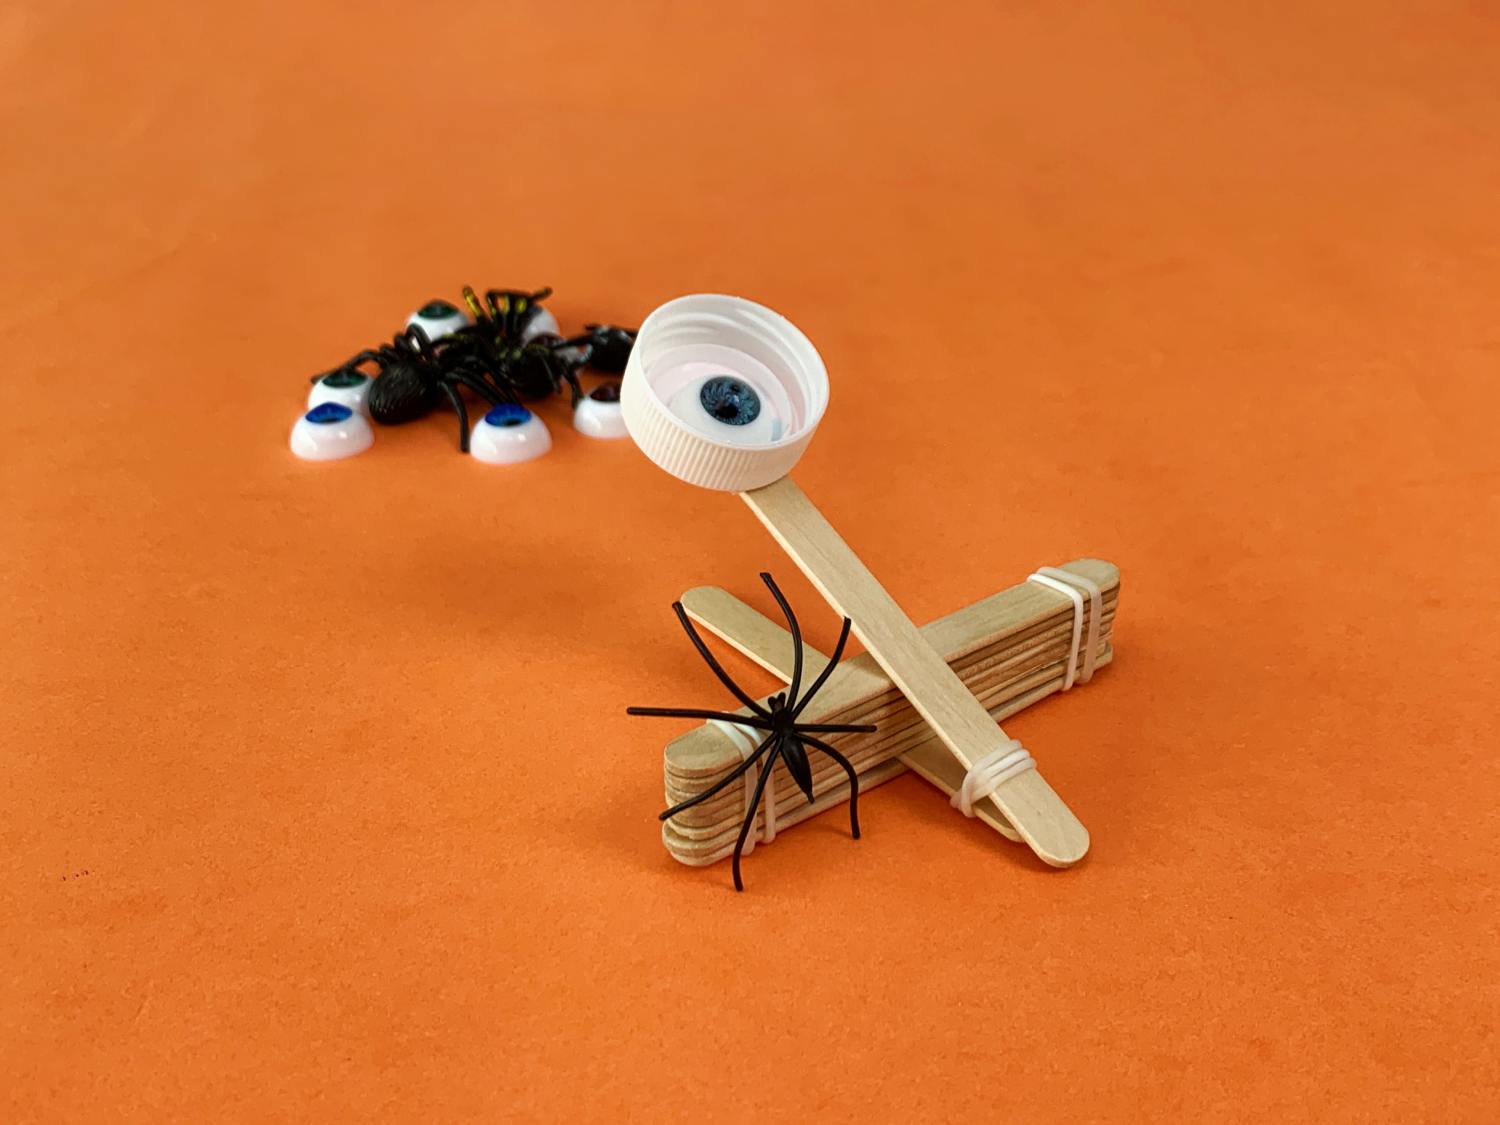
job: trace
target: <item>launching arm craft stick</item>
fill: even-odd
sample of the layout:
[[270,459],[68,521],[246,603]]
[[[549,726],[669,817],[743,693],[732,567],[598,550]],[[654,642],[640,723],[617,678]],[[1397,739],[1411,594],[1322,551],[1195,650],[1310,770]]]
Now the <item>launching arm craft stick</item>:
[[[918,631],[895,602],[789,476],[741,496],[833,607],[853,620],[853,631],[947,747],[965,773],[996,753],[1012,753],[1011,741]],[[1014,772],[988,795],[1001,814],[1044,861],[1055,866],[1069,866],[1087,853],[1088,833],[1035,767]]]
[[807,446],[827,406],[827,373],[813,345],[796,327],[773,311],[738,298],[699,294],[666,303],[644,320],[622,384],[622,414],[632,437],[649,458],[678,478],[709,489],[738,492],[831,604],[854,621],[854,631],[942,741],[964,773],[965,812],[987,799],[1045,862],[1068,867],[1088,851],[1088,832],[1042,777],[1021,745],[1007,738],[852,551],[787,475]]
[[[1106,561],[1083,559],[1066,564],[1066,572],[1096,583],[1102,594],[1098,607],[1085,606],[1081,617],[1067,598],[1029,580],[924,626],[922,632],[995,719],[1003,719],[1064,688],[1072,666],[1089,662],[1098,668],[1112,661],[1112,625],[1118,597],[1118,570]],[[858,769],[862,793],[910,767],[949,794],[962,784],[963,771],[868,654],[846,660],[825,688],[826,714],[879,722],[881,732],[845,743],[845,750]],[[692,618],[773,673],[787,677],[792,640],[787,632],[723,590],[701,586],[685,593],[681,601]],[[705,724],[671,741],[664,756],[669,803],[700,793],[741,760],[732,736],[716,724]],[[665,845],[676,860],[697,866],[727,857],[745,809],[745,795],[733,787],[713,804],[692,811],[698,815],[668,821],[662,830]],[[772,784],[761,839],[848,799],[848,789],[831,769],[820,773],[817,802],[807,806],[785,778]],[[975,815],[1014,840],[1007,823],[980,804]],[[804,645],[805,674],[820,672],[823,660]]]

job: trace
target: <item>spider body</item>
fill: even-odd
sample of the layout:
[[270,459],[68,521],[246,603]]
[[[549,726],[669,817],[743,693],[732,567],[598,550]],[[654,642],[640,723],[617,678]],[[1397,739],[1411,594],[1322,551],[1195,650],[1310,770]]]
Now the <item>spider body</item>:
[[586,348],[585,364],[601,373],[619,375],[623,373],[636,337],[635,331],[610,325],[587,324],[585,334],[567,341],[569,346],[582,346]]
[[479,335],[465,335],[454,343],[455,349],[463,349],[490,372],[499,384],[509,388],[521,401],[532,401],[550,396],[567,384],[571,392],[571,405],[576,406],[583,393],[577,374],[578,362],[567,352],[565,342],[556,335],[545,333],[525,339],[514,338],[500,339]]
[[492,378],[482,362],[475,357],[431,341],[421,325],[412,325],[385,345],[361,351],[334,370],[313,379],[336,379],[370,363],[377,370],[365,401],[372,420],[385,425],[403,424],[426,416],[445,401],[454,409],[460,425],[460,451],[468,452],[470,434],[467,409],[459,388],[466,388],[493,406],[514,401],[514,396]]
[[494,383],[508,390],[517,400],[530,401],[550,396],[568,384],[575,408],[583,393],[576,372],[582,358],[572,353],[554,330],[557,322],[539,302],[552,293],[548,287],[534,292],[488,289],[482,303],[471,287],[465,287],[462,294],[474,317],[474,323],[445,340],[445,348],[488,371]]
[[717,719],[744,726],[762,738],[755,750],[739,766],[701,793],[660,813],[662,822],[713,797],[740,778],[759,763],[759,772],[733,852],[733,878],[736,891],[742,891],[741,856],[765,790],[777,761],[783,761],[795,784],[811,803],[815,799],[808,746],[823,752],[844,770],[849,782],[851,837],[860,837],[858,814],[858,776],[848,759],[818,736],[833,733],[871,733],[878,728],[867,724],[803,723],[799,717],[838,665],[850,635],[851,621],[844,617],[838,642],[825,668],[804,693],[801,689],[804,653],[798,620],[769,573],[759,575],[772,594],[787,621],[794,648],[793,674],[788,690],[760,703],[749,696],[718,663],[678,601],[672,607],[694,647],[723,685],[749,710],[749,714],[697,709],[629,707],[629,715]]
[[513,340],[518,341],[541,332],[555,334],[557,329],[556,319],[541,303],[553,294],[550,286],[534,291],[494,289],[487,290],[482,304],[472,287],[464,286],[462,293],[474,320],[474,326],[485,329],[488,334],[498,340]]

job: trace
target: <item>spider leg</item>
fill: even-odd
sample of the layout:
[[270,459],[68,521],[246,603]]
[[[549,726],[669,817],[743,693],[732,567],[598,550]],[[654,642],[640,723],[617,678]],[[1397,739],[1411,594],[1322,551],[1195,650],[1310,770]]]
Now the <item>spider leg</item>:
[[432,342],[425,329],[418,324],[411,324],[396,339],[400,341],[404,341],[420,355],[428,355],[432,350]]
[[878,730],[877,726],[870,724],[846,724],[816,723],[812,724],[796,723],[796,729],[800,731],[809,731],[817,733],[872,733]]
[[473,288],[465,285],[462,291],[462,296],[476,322],[476,324],[488,319]]
[[733,877],[736,890],[742,892],[744,888],[740,870],[743,847],[753,824],[767,782],[783,749],[784,739],[777,739],[776,743],[767,756],[765,762],[760,771],[736,844],[733,856]]
[[460,451],[467,454],[470,449],[470,431],[467,411],[462,398],[449,382],[441,381],[439,385],[446,394],[458,417],[460,428]]
[[[491,319],[499,325],[502,335],[508,336],[511,331],[509,296],[504,291],[496,290],[488,290],[485,297],[489,310]],[[497,305],[497,295],[502,299]]]
[[477,376],[458,371],[450,371],[446,373],[445,379],[468,388],[492,405],[498,405],[507,400],[493,387]]
[[719,679],[740,701],[759,717],[769,720],[771,715],[760,703],[753,699],[741,688],[732,679],[715,658],[699,634],[680,601],[673,603],[673,608],[690,640],[701,656]]
[[803,647],[798,621],[785,598],[769,572],[762,572],[760,576],[771,592],[787,620],[793,643],[794,653],[793,674],[790,683],[788,697],[794,710],[798,705],[800,685],[803,667]]
[[840,662],[847,643],[852,625],[851,619],[844,617],[838,641],[824,668],[800,701],[796,702],[791,716],[795,719],[822,687]]
[[703,792],[660,813],[659,820],[665,821],[685,810],[703,802],[721,791],[740,777],[759,760],[767,747],[777,736],[773,733],[760,743],[756,750],[728,775]]
[[560,351],[582,349],[582,357],[576,365],[580,367],[588,365],[596,348],[593,332],[589,332],[582,335],[562,340],[556,347]]
[[461,346],[442,353],[439,358],[447,363],[446,373],[494,404],[515,401],[513,393],[496,378],[486,357],[473,347]]
[[851,834],[854,839],[860,839],[857,805],[859,786],[857,773],[845,756],[822,740],[802,734],[802,739],[822,751],[842,767],[848,776],[850,788],[850,802]]
[[767,733],[773,729],[772,724],[755,716],[745,716],[730,712],[702,709],[641,707],[633,706],[627,708],[627,714],[632,716],[696,718],[708,720],[720,720],[750,727]]
[[499,289],[491,289],[486,291],[486,298],[491,301],[497,296],[503,295],[508,297],[513,294],[523,298],[526,303],[534,305],[548,299],[553,293],[553,289],[549,287],[544,287],[536,291],[529,293],[524,293]]
[[577,376],[577,369],[575,365],[563,359],[554,352],[552,361],[560,365],[562,372],[562,377],[569,384],[571,392],[571,407],[576,409],[583,396],[580,382]]

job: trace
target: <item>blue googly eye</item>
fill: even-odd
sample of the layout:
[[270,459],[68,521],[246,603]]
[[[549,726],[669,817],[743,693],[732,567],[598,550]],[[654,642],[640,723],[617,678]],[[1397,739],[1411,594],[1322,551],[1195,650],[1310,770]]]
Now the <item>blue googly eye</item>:
[[473,428],[470,439],[470,454],[477,460],[491,464],[513,464],[533,459],[546,453],[551,447],[550,433],[541,419],[523,407],[511,404],[502,404],[491,409]]
[[310,408],[295,424],[290,435],[290,448],[300,458],[319,461],[341,459],[361,453],[373,444],[373,432],[365,416],[340,403],[334,402],[323,402]]
[[305,417],[308,422],[318,425],[329,425],[345,421],[352,417],[353,411],[347,406],[332,402],[325,402],[314,407],[307,412]]
[[533,416],[531,412],[525,408],[514,404],[503,404],[493,407],[484,417],[484,422],[491,426],[505,428],[523,425]]
[[699,394],[700,402],[704,410],[714,419],[727,425],[742,426],[754,422],[761,412],[760,398],[754,389],[747,383],[733,376],[719,375],[704,381]]

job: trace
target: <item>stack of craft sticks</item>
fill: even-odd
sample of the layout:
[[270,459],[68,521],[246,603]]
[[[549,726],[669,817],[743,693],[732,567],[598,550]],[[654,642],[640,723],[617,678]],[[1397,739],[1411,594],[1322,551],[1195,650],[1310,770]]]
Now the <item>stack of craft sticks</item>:
[[[1076,607],[1067,594],[1027,581],[924,626],[922,634],[998,721],[1063,688],[1071,655],[1081,665],[1086,654],[1073,652]],[[833,673],[801,718],[807,722],[877,724],[877,733],[824,736],[854,764],[863,792],[911,768],[951,795],[963,783],[964,771],[868,653],[847,660]],[[683,604],[692,617],[759,663],[786,679],[792,658],[791,640],[784,630],[720,589],[703,587],[684,594]],[[747,791],[736,782],[711,799],[672,818],[662,826],[668,853],[685,864],[703,866],[731,855],[746,811]],[[743,761],[741,744],[718,724],[708,723],[673,740],[664,751],[666,803],[669,807],[703,792]],[[824,755],[812,752],[815,803],[809,804],[779,763],[764,797],[773,834],[849,799],[849,789],[844,772]],[[1118,599],[1119,571],[1111,563],[1083,558],[1061,568],[1096,582],[1102,593],[1095,668],[1112,660],[1112,628]],[[986,801],[978,816],[1011,839],[1017,836]],[[804,682],[815,676],[827,660],[806,646]],[[767,813],[759,813],[751,839],[767,839]],[[1089,636],[1086,608],[1080,635]]]

